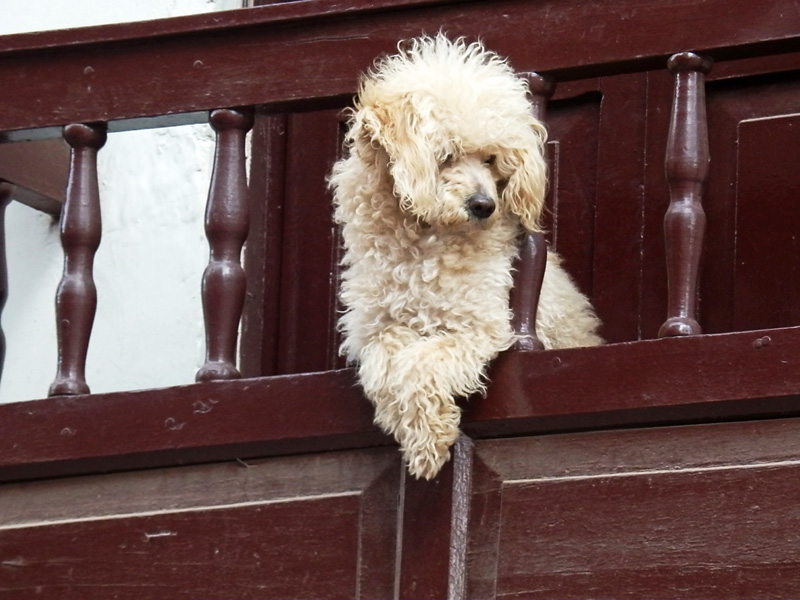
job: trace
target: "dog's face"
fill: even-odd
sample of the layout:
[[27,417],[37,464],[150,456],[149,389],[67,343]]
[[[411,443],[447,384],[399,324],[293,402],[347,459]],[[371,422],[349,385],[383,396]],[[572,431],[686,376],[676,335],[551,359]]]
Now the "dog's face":
[[420,43],[405,53],[388,59],[363,81],[348,137],[351,146],[365,162],[387,172],[400,208],[427,224],[448,224],[472,221],[487,222],[500,213],[516,215],[527,231],[539,231],[546,187],[546,167],[543,153],[547,130],[533,116],[525,85],[504,62],[478,45],[466,46],[440,38]]
[[[502,192],[507,184],[497,169],[497,156],[483,152],[474,152],[463,156],[449,156],[439,165],[434,194],[435,201],[428,207],[424,214],[417,214],[425,223],[449,225],[472,221],[477,222],[487,222],[498,213],[498,206],[501,202]],[[416,206],[412,201],[407,209],[414,214]]]
[[[406,105],[400,114],[379,116],[374,110],[362,108],[359,112],[361,134],[355,144],[358,152],[387,170],[393,181],[393,189],[402,209],[428,224],[453,224],[470,221],[484,221],[496,214],[515,214],[527,231],[540,231],[539,219],[543,208],[546,189],[546,168],[543,152],[545,135],[543,127],[531,116],[521,119],[513,136],[484,136],[480,145],[465,139],[452,126],[458,122],[456,116],[433,118],[428,121]],[[469,115],[458,115],[460,119],[469,119]]]

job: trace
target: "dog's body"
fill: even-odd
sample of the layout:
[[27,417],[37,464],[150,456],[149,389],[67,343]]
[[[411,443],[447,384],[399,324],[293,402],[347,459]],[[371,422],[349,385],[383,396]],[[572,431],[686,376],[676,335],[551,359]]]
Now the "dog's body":
[[[405,51],[383,60],[363,79],[347,138],[351,155],[335,164],[331,179],[336,205],[335,218],[342,226],[345,249],[341,299],[347,310],[339,322],[345,338],[342,349],[350,361],[357,363],[360,382],[376,409],[376,423],[398,440],[412,475],[433,478],[449,457],[449,449],[458,435],[460,410],[453,399],[484,390],[486,364],[515,341],[508,300],[520,231],[538,231],[546,183],[543,147],[546,136],[543,126],[532,116],[525,85],[502,60],[479,45],[452,42],[441,36],[413,40]],[[558,256],[550,253],[537,316],[537,334],[547,348],[599,344],[598,322],[588,302],[560,266]]]

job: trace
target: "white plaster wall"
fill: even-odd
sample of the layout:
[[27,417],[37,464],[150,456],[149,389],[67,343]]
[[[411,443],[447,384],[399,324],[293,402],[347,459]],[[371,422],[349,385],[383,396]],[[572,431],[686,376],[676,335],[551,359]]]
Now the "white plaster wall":
[[[98,292],[98,307],[87,359],[87,381],[93,393],[167,386],[192,382],[205,354],[199,280],[209,256],[202,223],[211,171],[214,136],[210,128],[204,125],[111,134],[98,159],[103,227],[102,241],[96,256],[94,273]],[[43,398],[55,374],[56,360],[54,297],[64,262],[57,225],[47,216],[12,201],[6,219],[9,284],[9,297],[1,319],[7,342],[7,354],[0,384],[0,403]],[[0,0],[0,34],[150,19],[237,8],[242,0]]]

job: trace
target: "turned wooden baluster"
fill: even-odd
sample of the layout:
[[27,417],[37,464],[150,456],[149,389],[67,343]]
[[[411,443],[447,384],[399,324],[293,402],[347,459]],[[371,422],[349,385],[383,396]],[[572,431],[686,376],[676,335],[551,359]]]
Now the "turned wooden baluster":
[[[543,233],[524,232],[519,243],[519,258],[515,266],[514,285],[511,293],[510,304],[513,315],[512,326],[518,338],[513,348],[520,351],[530,351],[541,350],[545,347],[537,337],[535,325],[540,293],[546,265],[547,245]],[[536,73],[524,73],[523,76],[528,80],[534,116],[544,123],[547,101],[553,94],[555,87],[554,81]]]
[[675,75],[674,93],[665,164],[670,193],[670,204],[664,220],[668,284],[668,316],[658,332],[659,337],[695,335],[702,332],[697,317],[698,282],[706,218],[702,205],[702,196],[709,169],[709,154],[705,99],[705,76],[711,68],[710,60],[689,52],[674,54],[668,61],[668,67]]
[[253,124],[253,112],[248,109],[219,109],[211,113],[209,122],[218,135],[212,177],[207,205],[205,227],[210,249],[210,260],[202,278],[202,296],[206,333],[206,359],[196,376],[197,381],[204,381],[239,378],[240,374],[236,366],[236,349],[238,329],[244,303],[246,283],[245,272],[241,265],[241,251],[249,229],[249,221],[245,164],[245,136]]
[[61,215],[61,240],[64,253],[64,266],[63,273],[56,295],[56,313],[58,348],[58,361],[56,377],[49,390],[49,396],[83,394],[90,393],[85,378],[85,363],[97,302],[97,293],[92,273],[94,257],[101,240],[101,219],[97,172],[97,152],[106,142],[106,128],[104,124],[72,124],[64,127],[63,136],[71,148],[70,168],[64,204]]
[[[11,201],[15,190],[15,186],[9,182],[0,181],[0,316],[8,298],[8,282],[5,225],[5,220],[6,208]],[[6,342],[3,330],[0,327],[0,378],[2,374],[6,353]]]

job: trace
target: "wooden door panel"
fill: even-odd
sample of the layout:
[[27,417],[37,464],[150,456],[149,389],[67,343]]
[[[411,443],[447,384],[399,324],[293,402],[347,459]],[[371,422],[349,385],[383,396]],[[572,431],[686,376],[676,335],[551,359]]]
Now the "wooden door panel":
[[339,124],[340,109],[289,115],[287,128],[285,196],[283,206],[280,315],[278,323],[279,356],[278,373],[298,373],[334,369],[338,363],[338,341],[335,334],[339,239],[332,218],[332,202],[326,183],[332,165],[340,153],[342,141]]
[[800,586],[800,508],[795,501],[800,470],[800,421],[790,420],[610,432],[478,442],[470,556],[470,597],[525,598],[613,598],[792,597]]
[[[800,194],[800,173],[797,168],[800,158],[800,113],[742,121],[739,125],[737,170],[737,238],[733,303],[734,329],[739,330],[788,326],[800,323],[800,227],[800,212],[796,200]],[[795,107],[800,111],[800,100]]]
[[41,597],[81,599],[91,597],[142,598],[144,591],[160,598],[294,597],[315,598],[353,597],[356,590],[359,500],[356,494],[295,502],[268,503],[146,516],[113,518],[5,531],[1,545],[8,565],[14,565],[4,579],[7,592]]
[[550,167],[549,180],[549,193],[547,198],[549,239],[550,246],[563,255],[566,267],[584,293],[591,295],[593,282],[592,253],[594,242],[594,215],[600,111],[602,96],[596,91],[572,90],[568,88],[563,93],[563,99],[551,102],[548,108],[547,121],[549,136],[548,150]]
[[749,75],[760,65],[746,63],[738,75],[708,85],[711,167],[705,205],[709,217],[708,236],[701,293],[703,300],[701,316],[706,332],[732,331],[796,325],[800,322],[800,307],[795,275],[800,267],[797,250],[800,245],[794,238],[800,219],[800,209],[796,200],[800,184],[800,176],[795,166],[800,160],[800,99],[800,87],[795,74]]
[[0,489],[0,598],[40,597],[45,598],[233,598],[294,597],[298,598],[389,597],[394,587],[396,535],[396,501],[401,470],[393,450],[376,450],[193,467],[10,485]]

